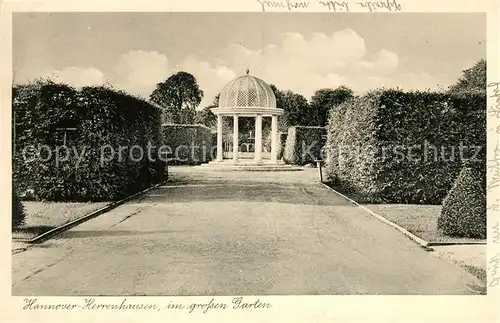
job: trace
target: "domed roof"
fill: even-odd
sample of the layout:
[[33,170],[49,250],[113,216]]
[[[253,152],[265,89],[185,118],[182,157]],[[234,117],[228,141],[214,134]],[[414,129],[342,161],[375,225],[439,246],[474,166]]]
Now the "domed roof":
[[219,100],[219,108],[247,108],[254,107],[264,109],[276,109],[276,99],[273,91],[269,85],[263,80],[253,76],[249,75],[249,70],[247,70],[247,74],[239,77],[233,80],[226,85],[221,92]]

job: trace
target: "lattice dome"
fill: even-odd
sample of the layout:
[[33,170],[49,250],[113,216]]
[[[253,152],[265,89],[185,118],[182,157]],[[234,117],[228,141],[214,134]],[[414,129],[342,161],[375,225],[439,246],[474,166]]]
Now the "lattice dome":
[[237,78],[227,84],[221,92],[219,100],[219,108],[239,108],[252,107],[269,108],[276,109],[276,99],[273,91],[269,85],[263,80],[253,76],[249,75],[249,71],[247,69],[247,74]]

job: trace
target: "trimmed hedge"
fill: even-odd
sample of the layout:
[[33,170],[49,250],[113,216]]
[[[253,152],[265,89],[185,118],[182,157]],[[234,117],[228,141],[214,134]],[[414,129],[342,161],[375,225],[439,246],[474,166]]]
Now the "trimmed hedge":
[[[453,95],[429,92],[405,92],[398,90],[376,90],[342,104],[330,114],[328,129],[326,173],[330,181],[356,195],[360,200],[372,202],[415,203],[440,204],[448,192],[460,170],[464,160],[474,157],[477,149],[482,151],[476,158],[483,154],[486,140],[486,96],[478,94]],[[462,156],[459,155],[460,146],[465,147]]]
[[19,198],[16,190],[13,186],[12,191],[12,229],[14,229],[24,224],[26,216],[25,211],[20,199]]
[[287,164],[304,165],[314,162],[315,159],[322,159],[322,150],[325,144],[324,136],[326,135],[326,128],[322,127],[308,126],[293,126],[288,129],[283,159]]
[[452,188],[443,202],[443,206],[440,217],[438,219],[438,229],[448,236],[486,239],[487,226],[486,209],[486,193],[485,189],[486,183],[486,177],[485,164],[480,167],[476,166],[475,167],[467,166],[462,169]]
[[[69,86],[48,81],[20,86],[13,89],[13,105],[15,120],[14,180],[20,192],[33,191],[32,198],[36,200],[69,201],[94,201],[117,200],[142,190],[167,178],[166,163],[158,158],[158,150],[162,143],[161,120],[161,110],[141,99],[103,87],[87,87],[77,90]],[[75,128],[68,132],[64,143],[64,131],[60,128]]]
[[215,151],[211,152],[217,145],[213,146],[213,142],[214,138],[212,134],[211,129],[203,125],[167,124],[163,125],[164,139],[164,143],[169,149],[169,156],[168,163],[178,165],[196,165],[211,161],[215,156]]
[[288,134],[287,132],[279,132],[279,145],[278,143],[279,149],[277,159],[280,160],[285,157],[284,156],[285,147],[286,143]]

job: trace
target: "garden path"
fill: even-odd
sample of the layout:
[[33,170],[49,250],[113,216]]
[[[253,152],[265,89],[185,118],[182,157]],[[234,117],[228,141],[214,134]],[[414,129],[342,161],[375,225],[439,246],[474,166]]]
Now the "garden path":
[[14,295],[61,296],[96,295],[236,295],[331,294],[473,294],[479,292],[481,283],[474,277],[456,266],[433,256],[392,228],[380,222],[317,182],[315,169],[307,169],[301,172],[267,173],[207,172],[195,167],[174,167],[171,173],[176,182],[151,191],[145,195],[68,231],[53,239],[12,256],[13,272],[12,291]]

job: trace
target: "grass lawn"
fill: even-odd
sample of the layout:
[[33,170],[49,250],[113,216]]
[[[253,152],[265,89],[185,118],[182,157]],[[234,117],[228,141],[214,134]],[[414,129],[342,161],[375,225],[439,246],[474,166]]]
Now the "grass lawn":
[[61,225],[65,224],[84,216],[109,204],[108,202],[90,203],[62,202],[23,202],[26,214],[26,224],[12,232],[13,240],[29,240],[41,234]]
[[471,239],[467,238],[455,238],[447,236],[437,230],[437,221],[441,211],[442,206],[438,205],[423,205],[401,204],[364,204],[364,206],[402,227],[419,237],[428,242],[445,242],[453,243],[476,242],[483,242],[484,240]]

